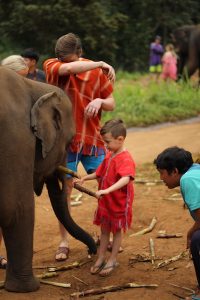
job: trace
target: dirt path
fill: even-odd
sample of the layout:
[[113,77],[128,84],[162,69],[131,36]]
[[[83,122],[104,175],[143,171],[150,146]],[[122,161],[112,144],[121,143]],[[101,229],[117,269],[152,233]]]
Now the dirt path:
[[[150,263],[138,263],[134,265],[129,265],[129,258],[137,253],[149,253],[149,238],[152,237],[155,243],[156,255],[164,259],[177,254],[186,249],[185,248],[186,231],[192,223],[191,219],[187,211],[183,209],[182,200],[170,201],[165,199],[174,194],[179,192],[177,188],[175,191],[167,190],[164,185],[158,185],[152,186],[135,184],[136,188],[135,203],[134,201],[133,212],[134,218],[132,228],[124,237],[123,242],[124,252],[118,256],[120,265],[110,277],[104,279],[89,274],[89,268],[93,262],[90,262],[81,268],[66,272],[60,272],[59,277],[51,280],[62,282],[72,282],[72,288],[66,289],[45,285],[41,285],[40,290],[34,293],[24,294],[9,293],[4,290],[0,290],[0,299],[6,300],[10,299],[21,300],[27,299],[34,300],[41,300],[46,299],[59,300],[69,299],[69,295],[77,290],[85,290],[85,289],[130,282],[159,284],[157,289],[132,289],[96,296],[91,296],[85,299],[123,300],[122,299],[164,300],[179,299],[171,293],[176,293],[180,295],[186,295],[183,290],[172,288],[168,283],[174,283],[189,287],[194,289],[195,283],[195,278],[193,269],[188,258],[179,261],[167,267],[156,270],[153,269]],[[126,146],[135,158],[138,166],[138,177],[149,178],[157,176],[153,166],[145,164],[152,162],[156,155],[165,148],[170,146],[177,145],[185,148],[196,154],[200,151],[200,122],[190,124],[184,123],[171,126],[136,131],[130,130],[127,137]],[[58,228],[56,219],[51,209],[45,189],[42,196],[36,199],[36,218],[35,227],[34,256],[34,266],[61,264],[54,262],[54,256],[59,240]],[[82,199],[83,205],[72,208],[72,214],[75,220],[84,228],[92,234],[95,232],[98,233],[98,228],[92,225],[93,214],[96,206],[96,201],[90,197],[84,195]],[[71,251],[69,260],[66,264],[82,259],[86,259],[87,255],[85,246],[72,238],[70,238]],[[158,220],[156,227],[152,232],[140,237],[129,237],[130,234],[148,226],[155,215]],[[183,238],[166,240],[156,239],[158,230],[166,230],[171,233],[177,232],[183,233]],[[97,184],[89,182],[88,187],[95,190]],[[0,280],[3,280],[5,272],[0,269]],[[88,284],[86,285],[77,280],[76,276]],[[37,274],[43,271],[35,269]],[[4,247],[0,252],[5,254]]]

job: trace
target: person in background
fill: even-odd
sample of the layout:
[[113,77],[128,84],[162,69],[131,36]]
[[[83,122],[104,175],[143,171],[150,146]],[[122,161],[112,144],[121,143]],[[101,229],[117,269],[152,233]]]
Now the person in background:
[[[102,111],[112,111],[116,105],[112,95],[113,89],[113,82],[115,78],[115,73],[113,68],[109,65],[102,61],[96,62],[82,58],[82,47],[80,38],[76,35],[72,33],[68,33],[57,40],[55,48],[56,58],[51,58],[44,62],[44,68],[46,75],[47,83],[55,85],[61,88],[65,91],[72,103],[73,113],[76,126],[76,133],[68,151],[67,160],[67,168],[76,172],[80,161],[88,174],[93,173],[104,159],[105,153],[104,143],[100,135],[100,123]],[[59,224],[61,239],[56,255],[56,261],[67,260],[69,253],[69,248],[67,232],[61,223]],[[71,193],[73,186],[73,179],[67,176],[67,201],[69,206]]]
[[194,221],[192,227],[188,230],[187,235],[187,248],[189,248],[192,255],[192,257],[198,285],[196,292],[196,295],[192,295],[192,297],[188,297],[185,299],[196,300],[200,300],[200,164],[194,162],[191,153],[182,148],[176,147],[170,147],[161,152],[154,161],[155,166],[160,174],[160,177],[169,189],[172,189],[180,186],[181,193],[183,198],[184,202],[188,208],[191,216]]
[[22,56],[18,55],[12,55],[5,58],[1,61],[1,65],[10,69],[18,73],[18,74],[23,76],[26,77],[28,73],[28,67],[26,63],[26,62]]
[[167,44],[165,48],[165,52],[162,58],[162,71],[161,78],[165,80],[174,80],[174,82],[177,78],[177,56],[174,50],[174,46],[171,44]]
[[[1,61],[1,65],[14,71],[20,75],[26,77],[26,76],[28,73],[28,67],[24,59],[19,55],[12,55],[7,57]],[[0,255],[0,269],[6,269],[7,261],[4,257]],[[0,244],[1,246],[2,238],[2,231],[0,227]]]
[[39,60],[39,56],[38,52],[37,52],[32,48],[26,48],[21,54],[21,55],[25,60],[29,68],[29,69],[28,73],[27,78],[38,81],[42,82],[46,82],[45,74],[43,70],[38,69],[37,64]]
[[160,36],[156,36],[154,41],[150,46],[150,54],[149,69],[150,73],[154,75],[154,76],[157,81],[162,70],[162,66],[161,59],[164,52],[163,46],[161,44],[161,38]]
[[[78,182],[83,183],[88,180],[97,179],[99,184],[99,189],[96,193],[98,200],[98,207],[95,213],[94,220],[94,224],[101,226],[100,246],[97,260],[90,270],[91,274],[95,274],[99,273],[100,276],[106,276],[110,275],[117,265],[117,255],[121,246],[122,236],[122,231],[126,231],[130,227],[132,219],[132,206],[134,195],[133,182],[135,175],[135,164],[129,152],[125,149],[124,144],[126,136],[126,127],[122,120],[117,120],[113,119],[105,123],[100,132],[103,139],[109,152],[107,154],[104,160],[94,173],[82,177]],[[109,243],[111,232],[113,235],[113,241],[111,254],[107,262],[105,262],[106,251]]]

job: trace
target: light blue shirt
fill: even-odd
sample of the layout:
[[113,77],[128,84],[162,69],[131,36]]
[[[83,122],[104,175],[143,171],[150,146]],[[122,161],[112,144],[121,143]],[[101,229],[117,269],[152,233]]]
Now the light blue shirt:
[[181,177],[180,182],[180,187],[181,191],[184,201],[188,208],[192,217],[195,221],[194,210],[199,209],[200,209],[200,164],[198,164],[194,163],[185,174]]

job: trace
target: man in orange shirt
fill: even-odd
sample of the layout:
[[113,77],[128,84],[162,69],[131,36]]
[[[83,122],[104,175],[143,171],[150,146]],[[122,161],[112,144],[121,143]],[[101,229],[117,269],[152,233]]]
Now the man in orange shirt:
[[[101,61],[95,62],[82,58],[82,49],[81,42],[78,36],[72,33],[59,37],[56,43],[55,52],[57,58],[48,59],[44,64],[44,68],[46,75],[46,79],[48,83],[58,86],[64,90],[72,102],[73,111],[76,127],[76,133],[69,149],[67,161],[67,167],[75,172],[80,161],[88,174],[94,172],[99,165],[104,160],[105,152],[104,143],[100,135],[100,122],[102,110],[107,111],[112,111],[116,105],[112,95],[113,89],[113,84],[115,77],[115,72],[111,66]],[[61,261],[68,258],[69,250],[67,235],[66,231],[62,224],[59,224],[61,237],[61,241],[56,256],[56,260]],[[71,177],[67,177],[68,199],[68,205],[73,185],[73,181]]]

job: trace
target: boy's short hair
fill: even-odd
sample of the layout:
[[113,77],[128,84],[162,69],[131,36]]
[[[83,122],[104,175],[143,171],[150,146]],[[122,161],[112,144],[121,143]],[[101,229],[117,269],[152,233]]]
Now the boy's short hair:
[[110,132],[113,137],[116,138],[120,136],[126,137],[126,127],[124,123],[121,119],[114,119],[107,121],[103,126],[100,131],[100,134],[103,135]]
[[192,165],[193,164],[193,160],[192,156],[190,152],[185,150],[185,149],[175,146],[166,149],[158,155],[156,159],[154,161],[155,166],[156,164],[157,169],[165,169],[170,174],[176,168],[177,168],[180,174],[184,174]]
[[32,48],[28,48],[24,50],[21,54],[22,57],[31,59],[35,59],[37,63],[39,59],[39,53],[37,52]]
[[56,57],[62,61],[69,55],[71,54],[75,54],[80,55],[80,54],[82,50],[81,40],[80,40],[79,36],[78,36],[73,33],[69,33],[67,34],[62,36],[58,39],[56,43],[55,50]]

